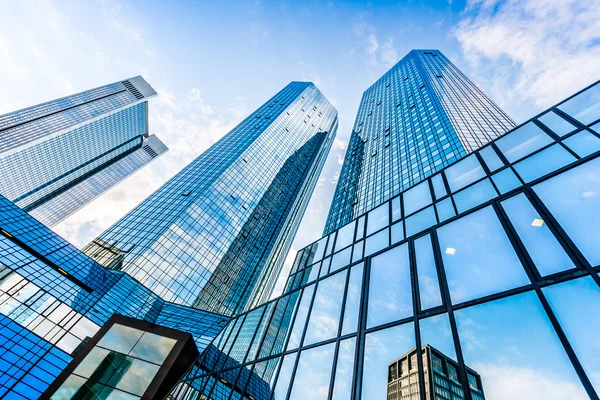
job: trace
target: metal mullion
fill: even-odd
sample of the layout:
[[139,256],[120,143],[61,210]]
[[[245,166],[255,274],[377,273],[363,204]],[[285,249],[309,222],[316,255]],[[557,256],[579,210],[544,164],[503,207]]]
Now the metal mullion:
[[368,292],[370,285],[370,281],[371,257],[367,257],[364,262],[363,279],[363,285],[362,285],[358,327],[356,336],[357,340],[355,352],[354,374],[352,386],[352,393],[351,400],[356,400],[361,399],[362,379],[363,378],[362,374],[364,367],[364,361],[366,332],[366,320],[368,305]]
[[[562,102],[552,107],[546,112],[545,111],[542,115],[543,115],[550,111],[553,111],[561,117],[569,122],[578,128],[584,127],[587,125],[585,125],[558,108],[559,105],[567,101],[571,98],[575,97],[577,94],[581,93],[591,87],[592,86],[589,86],[581,91],[566,99]],[[534,117],[537,118],[541,115]]]
[[415,344],[417,356],[417,362],[419,382],[418,381],[421,400],[426,400],[425,394],[424,373],[424,369],[422,357],[422,349],[418,316],[418,312],[421,308],[420,301],[420,295],[418,283],[416,257],[414,243],[415,238],[408,242],[410,276],[412,292],[413,310],[413,325],[415,336]]

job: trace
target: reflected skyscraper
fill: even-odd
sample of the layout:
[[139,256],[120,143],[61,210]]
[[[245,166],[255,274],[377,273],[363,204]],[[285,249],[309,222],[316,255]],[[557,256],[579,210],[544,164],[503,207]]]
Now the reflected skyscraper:
[[55,225],[104,192],[160,155],[167,151],[167,147],[154,135],[149,135],[148,122],[148,100],[157,94],[143,78],[138,76],[0,116],[0,193],[49,227]]
[[101,265],[128,273],[163,298],[173,302],[227,315],[233,315],[268,299],[334,138],[337,127],[337,111],[312,83],[292,82],[249,116],[219,141],[124,217],[83,249]]
[[468,154],[516,126],[513,120],[492,101],[438,50],[414,50],[409,53],[370,87],[363,94],[324,231],[327,234],[457,160]]

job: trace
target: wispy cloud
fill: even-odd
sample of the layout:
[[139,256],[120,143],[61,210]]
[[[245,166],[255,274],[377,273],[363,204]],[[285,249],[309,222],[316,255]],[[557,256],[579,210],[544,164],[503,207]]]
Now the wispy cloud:
[[393,39],[391,36],[381,44],[381,40],[378,36],[374,26],[364,21],[365,16],[361,14],[359,22],[355,23],[353,27],[353,34],[357,43],[362,49],[362,53],[365,57],[369,65],[376,66],[382,63],[387,67],[391,67],[397,62],[398,58],[397,52],[394,46]]

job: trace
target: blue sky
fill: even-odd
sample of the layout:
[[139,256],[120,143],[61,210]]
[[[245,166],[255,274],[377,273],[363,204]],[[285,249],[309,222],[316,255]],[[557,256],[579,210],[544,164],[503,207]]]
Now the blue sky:
[[597,67],[600,63],[600,11],[593,0],[561,0],[377,1],[275,1],[181,2],[95,1],[83,2],[42,0],[22,2],[2,1],[4,19],[0,27],[0,114],[139,74],[143,75],[160,94],[150,102],[150,129],[168,145],[170,151],[146,169],[119,185],[55,228],[59,233],[78,246],[87,243],[196,157],[291,80],[312,80],[339,110],[340,123],[337,138],[292,250],[297,250],[320,236],[362,92],[413,48],[438,48],[516,120],[521,121],[597,79]]

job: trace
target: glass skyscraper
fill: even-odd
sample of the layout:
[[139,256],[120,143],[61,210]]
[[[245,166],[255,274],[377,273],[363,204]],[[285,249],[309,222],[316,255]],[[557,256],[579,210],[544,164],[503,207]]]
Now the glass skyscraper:
[[325,234],[344,225],[356,217],[468,154],[516,126],[514,122],[438,50],[413,50],[364,92],[350,139],[345,159],[325,227]]
[[234,317],[206,349],[171,394],[174,399],[250,399],[259,400],[334,399],[379,400],[397,398],[409,400],[556,399],[597,399],[600,392],[600,352],[595,337],[600,325],[600,195],[600,80],[520,125],[363,214],[298,252],[282,296]]
[[292,82],[250,115],[224,137],[129,213],[85,247],[84,251],[101,264],[109,268],[126,272],[166,300],[226,315],[234,315],[267,299],[278,277],[282,265],[332,143],[337,129],[337,111],[312,83]]
[[160,140],[148,134],[148,100],[157,94],[143,78],[139,76],[0,116],[0,193],[47,225],[53,226],[99,195],[167,150]]

